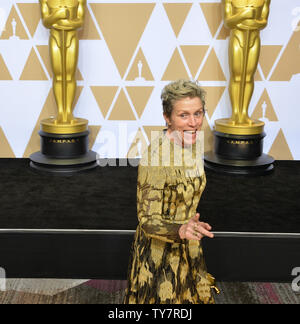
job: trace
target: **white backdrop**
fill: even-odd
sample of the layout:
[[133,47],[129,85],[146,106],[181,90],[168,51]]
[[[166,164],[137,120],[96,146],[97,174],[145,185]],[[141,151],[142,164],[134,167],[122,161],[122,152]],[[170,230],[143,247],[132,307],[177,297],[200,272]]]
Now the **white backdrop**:
[[[78,68],[78,91],[74,112],[75,116],[88,119],[91,132],[91,148],[105,157],[118,157],[135,156],[142,145],[149,144],[149,132],[164,125],[160,96],[163,86],[172,80],[182,77],[196,79],[206,88],[208,95],[208,114],[204,125],[205,135],[205,152],[212,148],[212,130],[215,119],[229,117],[231,111],[228,90],[229,77],[228,62],[228,32],[223,25],[220,0],[184,1],[167,0],[121,1],[88,0],[85,29],[80,34],[80,54]],[[0,0],[0,26],[3,30],[0,37],[0,157],[26,157],[39,149],[39,126],[41,120],[56,114],[52,91],[52,78],[47,48],[49,32],[41,23],[38,0]],[[300,109],[300,23],[300,0],[272,0],[268,27],[261,32],[262,48],[255,89],[249,110],[252,117],[265,119],[267,136],[264,143],[264,151],[277,159],[300,159],[299,131]]]

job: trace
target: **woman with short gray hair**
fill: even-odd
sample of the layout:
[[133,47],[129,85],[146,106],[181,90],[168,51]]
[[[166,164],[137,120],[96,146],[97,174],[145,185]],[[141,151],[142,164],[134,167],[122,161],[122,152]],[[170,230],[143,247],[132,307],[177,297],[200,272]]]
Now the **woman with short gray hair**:
[[[128,272],[128,285],[123,303],[154,304],[214,303],[214,299],[211,291],[212,287],[218,291],[214,284],[214,279],[206,270],[201,244],[201,239],[206,236],[213,238],[210,225],[199,220],[200,215],[196,210],[201,196],[206,184],[206,179],[202,160],[202,156],[197,155],[197,137],[203,123],[205,112],[205,92],[196,82],[187,80],[178,80],[167,85],[163,90],[162,95],[163,115],[168,127],[166,131],[152,142],[142,157],[138,170],[137,193],[137,209],[139,222],[132,247],[131,256]],[[181,160],[182,164],[174,163]]]

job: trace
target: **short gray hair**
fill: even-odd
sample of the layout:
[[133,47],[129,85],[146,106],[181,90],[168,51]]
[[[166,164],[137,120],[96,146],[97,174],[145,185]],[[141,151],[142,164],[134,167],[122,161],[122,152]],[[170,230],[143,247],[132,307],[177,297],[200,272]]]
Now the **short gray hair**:
[[171,83],[164,87],[161,96],[163,108],[163,113],[169,118],[170,118],[173,108],[175,102],[181,99],[189,97],[192,98],[199,97],[203,105],[203,109],[205,110],[205,106],[206,94],[205,90],[200,87],[197,81],[193,81],[181,79]]

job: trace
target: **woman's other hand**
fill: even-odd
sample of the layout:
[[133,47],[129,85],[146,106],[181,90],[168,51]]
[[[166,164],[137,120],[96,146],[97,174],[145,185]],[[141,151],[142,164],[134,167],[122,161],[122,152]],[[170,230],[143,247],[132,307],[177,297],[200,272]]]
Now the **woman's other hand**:
[[179,230],[179,235],[181,239],[194,240],[199,240],[199,241],[205,236],[212,238],[214,237],[214,234],[210,232],[212,228],[211,227],[208,223],[202,222],[199,221],[200,214],[198,212],[194,217],[190,219],[188,223],[181,226]]

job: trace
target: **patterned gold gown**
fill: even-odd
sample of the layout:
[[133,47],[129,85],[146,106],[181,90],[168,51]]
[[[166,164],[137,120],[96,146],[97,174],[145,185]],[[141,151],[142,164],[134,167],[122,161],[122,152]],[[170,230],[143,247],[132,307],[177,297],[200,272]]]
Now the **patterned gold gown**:
[[189,149],[183,148],[168,139],[164,132],[151,144],[141,160],[138,170],[137,193],[137,208],[139,224],[137,228],[129,262],[128,277],[128,285],[123,303],[156,304],[215,303],[210,289],[214,287],[214,278],[206,271],[201,242],[194,240],[181,240],[179,236],[178,231],[181,225],[187,223],[189,219],[195,216],[199,201],[206,184],[206,179],[203,166],[202,159],[197,159],[195,164],[196,144],[192,145]]

